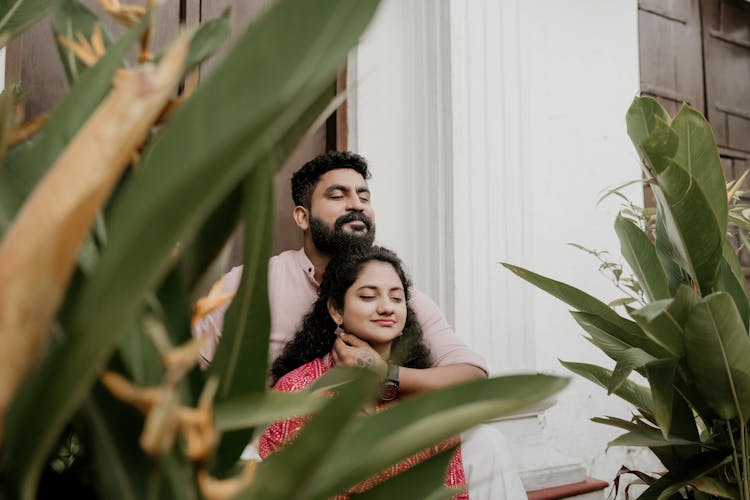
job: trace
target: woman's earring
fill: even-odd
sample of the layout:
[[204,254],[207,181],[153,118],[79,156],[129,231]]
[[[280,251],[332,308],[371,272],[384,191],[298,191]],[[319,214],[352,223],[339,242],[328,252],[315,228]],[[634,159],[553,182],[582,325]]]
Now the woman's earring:
[[335,328],[334,334],[336,337],[340,337],[343,333],[345,333],[341,327],[343,325],[337,325],[336,330]]

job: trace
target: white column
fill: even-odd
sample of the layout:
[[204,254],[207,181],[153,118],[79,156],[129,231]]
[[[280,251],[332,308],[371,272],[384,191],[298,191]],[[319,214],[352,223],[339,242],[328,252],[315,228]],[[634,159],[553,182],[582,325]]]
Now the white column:
[[519,25],[519,0],[469,2],[454,0],[450,2],[453,108],[453,202],[455,267],[456,282],[454,292],[457,331],[487,357],[493,374],[534,370],[534,320],[531,303],[533,298],[524,284],[498,263],[505,260],[518,265],[526,265],[530,221],[527,213],[534,194],[529,185],[529,176],[523,162],[523,93]]

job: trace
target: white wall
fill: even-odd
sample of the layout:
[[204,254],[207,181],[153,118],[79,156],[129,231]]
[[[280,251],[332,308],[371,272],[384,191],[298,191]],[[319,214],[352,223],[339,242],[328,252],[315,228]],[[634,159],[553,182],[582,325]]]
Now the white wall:
[[[637,0],[602,2],[595,0],[509,0],[466,3],[436,0],[387,0],[350,61],[351,115],[351,147],[367,157],[374,172],[373,187],[379,241],[397,250],[412,270],[416,284],[437,298],[463,338],[488,357],[494,373],[509,368],[565,373],[556,359],[612,364],[583,339],[565,304],[521,283],[497,265],[503,259],[575,285],[602,299],[617,298],[617,290],[597,272],[597,260],[565,244],[572,242],[620,255],[612,225],[618,206],[614,199],[595,206],[603,191],[640,176],[639,163],[625,132],[624,113],[638,90]],[[641,451],[614,449],[605,454],[606,445],[618,432],[588,421],[591,417],[607,414],[629,418],[629,408],[588,382],[576,379],[539,421],[544,433],[558,450],[584,461],[591,475],[611,481],[621,464],[654,467]],[[453,172],[453,186],[436,190],[412,174],[421,157],[441,175]],[[451,268],[424,264],[435,241],[456,247]],[[437,196],[439,205],[454,207],[447,214],[434,210],[416,210],[412,198]],[[413,102],[424,94],[452,103],[432,114]],[[446,64],[415,66],[415,53],[447,57]],[[448,74],[451,85],[432,88],[415,68],[441,81]],[[441,43],[448,36],[451,50],[430,52],[429,45]],[[474,229],[465,221],[474,214],[488,230]],[[470,309],[489,294],[497,295],[477,312]],[[625,190],[637,204],[642,201],[639,187]],[[436,220],[449,229],[446,235],[428,227]],[[431,148],[443,148],[438,159],[427,156]],[[433,120],[450,122],[451,127],[433,127]],[[467,234],[471,241],[465,250],[459,243]],[[442,281],[435,278],[435,270],[445,275]],[[449,29],[442,33],[445,19],[447,15]],[[424,130],[438,138],[423,138]],[[471,254],[472,244],[483,252]]]
[[[595,258],[567,245],[572,242],[600,250],[608,250],[619,263],[619,245],[612,227],[620,202],[613,196],[597,207],[596,203],[604,191],[640,176],[639,160],[626,134],[624,113],[639,89],[637,26],[637,5],[635,0],[603,3],[595,0],[544,1],[522,2],[521,20],[525,116],[524,129],[524,161],[532,176],[530,266],[536,271],[574,285],[605,301],[620,296],[615,287],[596,271],[598,264]],[[620,432],[587,421],[592,417],[606,414],[630,418],[630,408],[615,397],[607,398],[602,390],[587,381],[575,379],[572,387],[559,397],[557,404],[542,417],[545,432],[560,449],[582,459],[590,467],[590,474],[610,481],[622,463],[636,465],[632,461],[645,453],[615,447],[604,456],[606,443]],[[535,293],[533,306],[537,370],[565,374],[557,359],[589,362],[612,367],[612,362],[581,337],[581,332],[561,302],[545,294]],[[637,185],[624,190],[635,203],[642,204],[642,192]]]

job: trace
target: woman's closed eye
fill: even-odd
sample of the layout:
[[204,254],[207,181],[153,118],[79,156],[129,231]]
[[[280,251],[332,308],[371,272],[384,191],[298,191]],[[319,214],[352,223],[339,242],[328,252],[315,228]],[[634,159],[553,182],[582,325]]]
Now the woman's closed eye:
[[376,296],[374,295],[359,295],[360,299],[367,301],[371,301],[376,299]]

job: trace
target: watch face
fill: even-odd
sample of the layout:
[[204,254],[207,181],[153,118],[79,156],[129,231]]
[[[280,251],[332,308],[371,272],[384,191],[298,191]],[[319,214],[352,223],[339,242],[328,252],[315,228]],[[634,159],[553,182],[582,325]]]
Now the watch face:
[[385,383],[380,399],[383,401],[389,401],[397,399],[399,396],[399,386],[397,382],[391,381],[390,380]]

